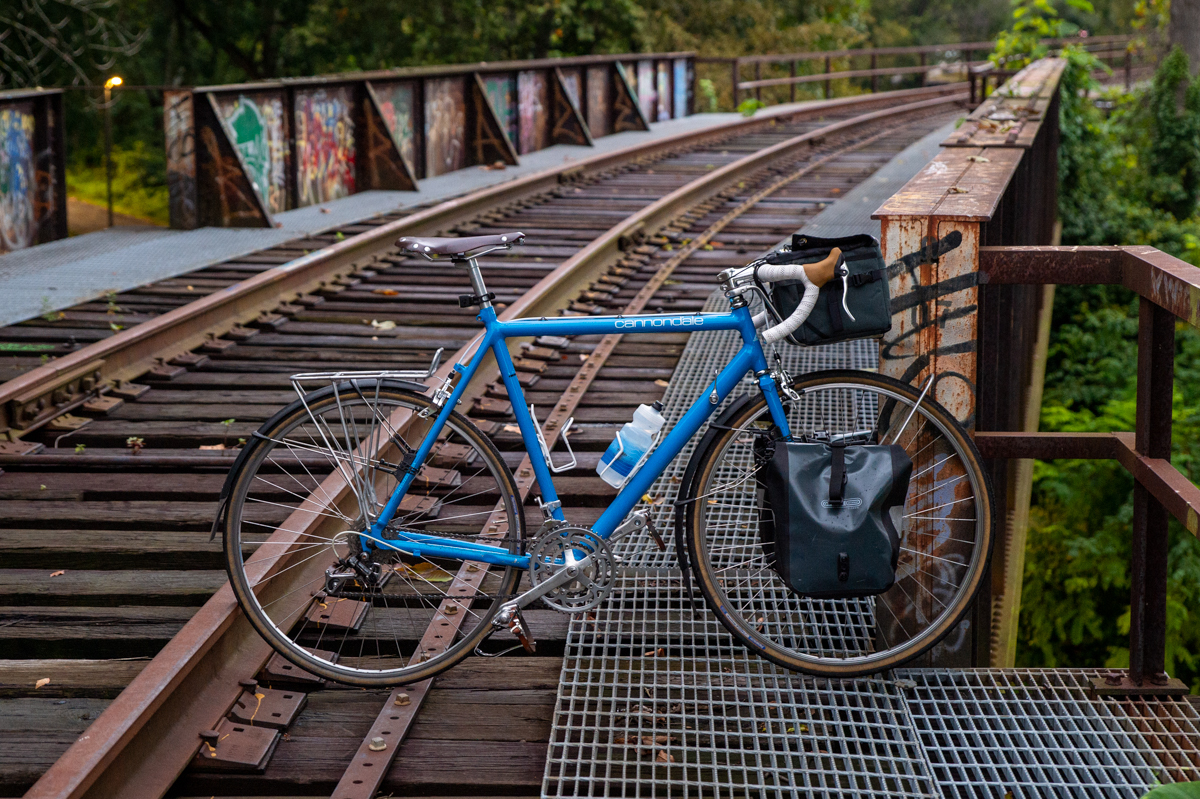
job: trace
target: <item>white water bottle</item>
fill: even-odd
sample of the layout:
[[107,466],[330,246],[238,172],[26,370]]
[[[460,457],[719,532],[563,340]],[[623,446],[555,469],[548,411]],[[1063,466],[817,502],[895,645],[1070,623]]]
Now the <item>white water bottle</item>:
[[615,487],[620,487],[653,444],[655,436],[662,427],[665,421],[661,413],[663,406],[661,402],[656,401],[650,406],[643,404],[635,410],[633,420],[625,424],[609,447],[603,454],[597,467],[597,472],[606,482]]

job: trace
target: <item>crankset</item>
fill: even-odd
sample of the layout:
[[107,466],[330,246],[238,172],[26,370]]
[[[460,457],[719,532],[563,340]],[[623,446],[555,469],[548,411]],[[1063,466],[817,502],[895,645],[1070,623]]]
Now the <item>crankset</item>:
[[600,604],[612,592],[616,571],[616,559],[608,543],[590,530],[581,527],[563,526],[548,531],[535,539],[530,548],[530,581],[535,589],[547,585],[549,590],[540,596],[543,603],[556,610],[571,613],[589,610]]

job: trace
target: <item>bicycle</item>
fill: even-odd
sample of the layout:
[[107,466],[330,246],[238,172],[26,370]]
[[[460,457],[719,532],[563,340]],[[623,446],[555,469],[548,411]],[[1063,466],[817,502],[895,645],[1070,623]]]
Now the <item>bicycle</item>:
[[[738,642],[771,662],[812,675],[850,677],[890,668],[924,653],[951,631],[966,611],[983,579],[992,544],[993,503],[988,479],[969,436],[946,409],[910,385],[871,372],[829,371],[789,377],[776,353],[772,368],[763,347],[801,326],[823,282],[836,277],[836,251],[819,264],[768,264],[762,259],[717,277],[731,305],[728,312],[499,319],[476,259],[523,242],[523,233],[465,238],[400,238],[401,249],[466,269],[473,293],[459,299],[463,307],[476,306],[484,330],[466,364],[456,363],[433,393],[421,381],[435,375],[442,350],[425,371],[328,372],[292,376],[299,399],[266,422],[240,452],[222,491],[214,532],[222,528],[231,586],[250,623],[284,658],[321,677],[359,686],[389,686],[430,678],[473,653],[496,655],[492,634],[506,633],[530,650],[534,643],[522,612],[536,601],[568,614],[593,609],[608,596],[619,568],[611,544],[637,530],[664,544],[646,509],[634,510],[651,485],[748,373],[754,376],[760,392],[740,397],[712,421],[689,463],[676,500],[675,535],[708,605]],[[505,340],[510,338],[656,332],[738,330],[743,344],[671,430],[646,452],[593,526],[572,525],[565,517],[552,478],[576,461],[554,465],[552,450],[526,401]],[[753,525],[731,523],[730,509],[755,513],[753,442],[765,434],[780,440],[872,441],[900,444],[915,463],[900,525],[903,529],[895,586],[877,597],[825,600],[796,597],[771,569]],[[510,464],[487,436],[455,408],[489,351],[498,365],[534,476],[543,520],[531,536]],[[802,280],[805,298],[787,319],[773,309],[760,282]],[[931,259],[950,246],[944,239],[922,256]],[[750,302],[765,300],[765,311],[753,315]]]

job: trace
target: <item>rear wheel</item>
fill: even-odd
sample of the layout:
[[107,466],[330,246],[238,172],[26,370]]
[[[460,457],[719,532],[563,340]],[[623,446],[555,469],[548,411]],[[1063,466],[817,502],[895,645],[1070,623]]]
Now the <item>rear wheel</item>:
[[945,408],[927,397],[918,404],[919,392],[909,385],[871,372],[830,371],[807,374],[793,383],[801,399],[788,404],[788,419],[794,437],[874,430],[877,442],[902,445],[915,464],[900,520],[901,547],[895,585],[879,596],[849,599],[798,598],[768,564],[759,537],[753,442],[775,427],[761,396],[745,404],[695,457],[694,479],[684,489],[686,538],[699,589],[722,623],[738,640],[753,651],[786,668],[824,676],[856,676],[894,667],[921,654],[948,635],[966,612],[983,579],[992,546],[993,505],[990,487],[979,454],[965,431]]
[[[403,472],[403,458],[422,443],[438,410],[424,395],[393,386],[359,383],[326,388],[290,406],[265,425],[248,446],[232,479],[225,517],[225,552],[231,585],[252,626],[286,659],[320,676],[358,686],[384,686],[420,680],[447,669],[470,653],[491,631],[490,622],[502,602],[514,595],[520,572],[515,568],[402,554],[394,550],[364,545],[362,533],[377,519]],[[422,533],[489,545],[518,555],[524,535],[524,520],[513,475],[489,439],[466,418],[453,412],[383,537],[399,532]]]

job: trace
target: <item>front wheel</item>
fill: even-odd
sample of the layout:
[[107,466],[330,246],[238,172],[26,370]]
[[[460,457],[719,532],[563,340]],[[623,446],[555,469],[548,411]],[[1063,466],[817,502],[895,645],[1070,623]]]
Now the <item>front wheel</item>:
[[913,461],[912,477],[898,528],[901,539],[896,581],[889,590],[877,596],[848,599],[814,599],[797,597],[768,563],[759,535],[753,444],[756,437],[775,428],[762,396],[745,403],[720,429],[714,429],[694,457],[694,477],[682,492],[686,541],[699,588],[723,625],[747,648],[786,668],[820,676],[851,677],[889,669],[924,653],[950,633],[967,610],[983,579],[992,547],[993,503],[990,485],[973,442],[949,412],[927,396],[923,401],[914,387],[872,372],[828,371],[806,374],[792,384],[801,398],[789,404],[788,419],[794,437],[874,431],[876,442],[901,445]]

